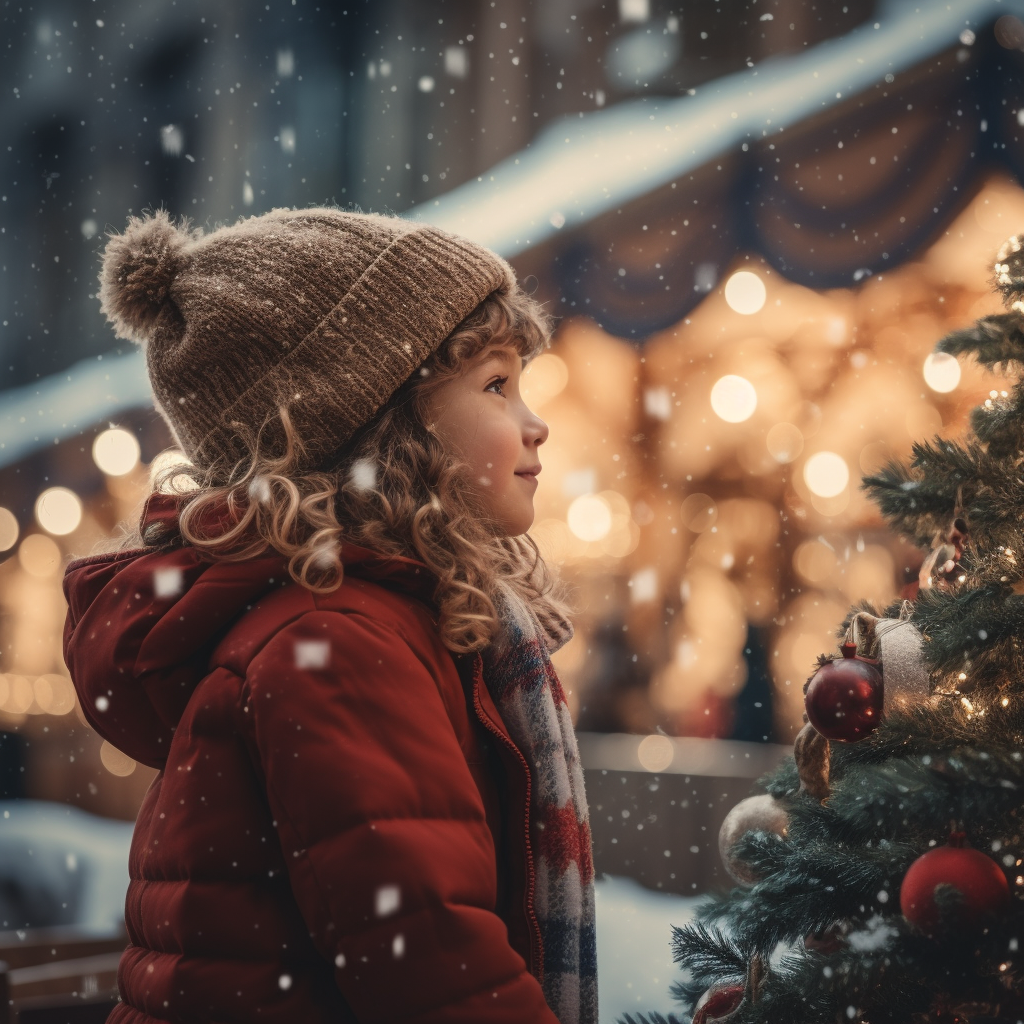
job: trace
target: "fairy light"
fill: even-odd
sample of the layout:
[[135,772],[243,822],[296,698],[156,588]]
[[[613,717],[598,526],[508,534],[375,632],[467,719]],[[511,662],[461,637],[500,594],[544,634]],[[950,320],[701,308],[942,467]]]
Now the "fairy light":
[[82,503],[78,496],[68,488],[56,486],[48,488],[39,495],[35,504],[35,517],[40,526],[49,533],[56,535],[65,535],[73,532],[81,523],[83,512]]
[[955,357],[947,353],[940,353],[929,354],[924,361],[923,370],[924,379],[929,388],[938,393],[947,393],[956,389],[960,382],[961,376],[960,365]]
[[820,497],[835,497],[845,490],[849,481],[849,469],[844,459],[839,454],[829,451],[819,451],[811,456],[805,464],[803,472],[804,480],[811,491]]
[[962,672],[958,675],[958,681],[962,682],[966,680],[968,678],[967,677],[966,673]]
[[132,471],[139,462],[141,451],[139,443],[134,434],[122,428],[115,427],[103,431],[95,438],[92,449],[92,457],[98,468],[109,476],[122,476]]
[[971,701],[965,696],[961,696],[961,702],[968,712],[969,713],[974,713],[974,707]]
[[726,302],[732,310],[743,315],[751,315],[760,311],[765,304],[767,294],[764,282],[756,273],[749,271],[739,271],[730,276],[725,285],[724,294]]
[[1006,707],[1007,707],[1009,703],[1009,699],[1007,697],[1003,697],[1001,701],[1001,706]]
[[719,379],[711,389],[710,398],[712,409],[719,418],[730,423],[744,422],[752,416],[757,406],[757,392],[749,380],[737,375],[729,374]]

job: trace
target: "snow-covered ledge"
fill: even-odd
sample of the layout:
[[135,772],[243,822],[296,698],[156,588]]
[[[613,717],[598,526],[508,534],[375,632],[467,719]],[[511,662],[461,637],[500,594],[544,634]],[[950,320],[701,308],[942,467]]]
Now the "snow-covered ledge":
[[[578,226],[672,180],[747,142],[776,134],[844,98],[854,95],[954,44],[964,31],[976,29],[1002,14],[1024,15],[1024,0],[948,0],[944,3],[898,0],[885,4],[877,20],[797,55],[775,58],[706,84],[680,98],[649,98],[559,120],[542,130],[526,148],[475,179],[406,212],[405,216],[461,233],[510,258],[563,230]],[[0,469],[131,408],[152,404],[141,352],[135,350],[84,361],[38,382],[2,392],[0,399]]]

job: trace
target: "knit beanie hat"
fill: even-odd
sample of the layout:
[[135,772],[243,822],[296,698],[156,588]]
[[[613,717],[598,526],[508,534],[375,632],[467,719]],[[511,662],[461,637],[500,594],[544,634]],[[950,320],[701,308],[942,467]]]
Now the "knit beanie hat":
[[476,306],[493,292],[507,293],[516,286],[513,271],[500,257],[476,244],[433,227],[386,216],[310,207],[302,210],[278,209],[205,234],[173,224],[165,210],[129,221],[125,234],[112,236],[106,246],[101,274],[100,304],[119,336],[143,346],[156,405],[191,462],[225,482],[233,466],[253,454],[242,438],[260,436],[260,450],[276,456],[284,451],[284,435],[276,410],[284,402],[307,452],[299,469],[324,468]]

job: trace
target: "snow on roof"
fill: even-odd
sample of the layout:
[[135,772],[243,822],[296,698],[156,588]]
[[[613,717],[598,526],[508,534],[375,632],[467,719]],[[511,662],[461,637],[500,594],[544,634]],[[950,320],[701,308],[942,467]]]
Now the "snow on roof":
[[582,224],[707,163],[744,143],[769,137],[955,44],[962,31],[991,21],[1000,14],[1024,12],[1024,0],[952,0],[946,3],[890,3],[887,15],[797,55],[780,56],[706,84],[679,98],[649,98],[563,119],[543,129],[527,148],[498,164],[487,173],[409,211],[404,215],[466,236],[510,258],[559,232]]
[[[902,1],[888,4],[876,20],[794,56],[780,56],[699,87],[681,98],[647,98],[561,120],[543,129],[527,148],[496,165],[490,172],[404,214],[477,240],[509,259],[561,231],[579,226],[743,145],[779,133],[839,101],[866,90],[954,44],[965,30],[978,27],[1005,13],[1024,14],[1024,0],[950,0],[946,3]],[[0,417],[0,468],[128,410],[153,403],[141,351],[85,359],[59,374],[4,393]]]

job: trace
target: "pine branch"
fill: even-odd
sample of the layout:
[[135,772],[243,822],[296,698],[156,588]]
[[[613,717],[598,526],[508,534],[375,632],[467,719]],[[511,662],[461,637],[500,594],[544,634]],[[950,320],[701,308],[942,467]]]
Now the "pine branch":
[[1024,320],[1017,311],[983,317],[967,328],[949,333],[936,346],[936,351],[955,355],[970,354],[989,369],[1015,362],[1024,362]]

